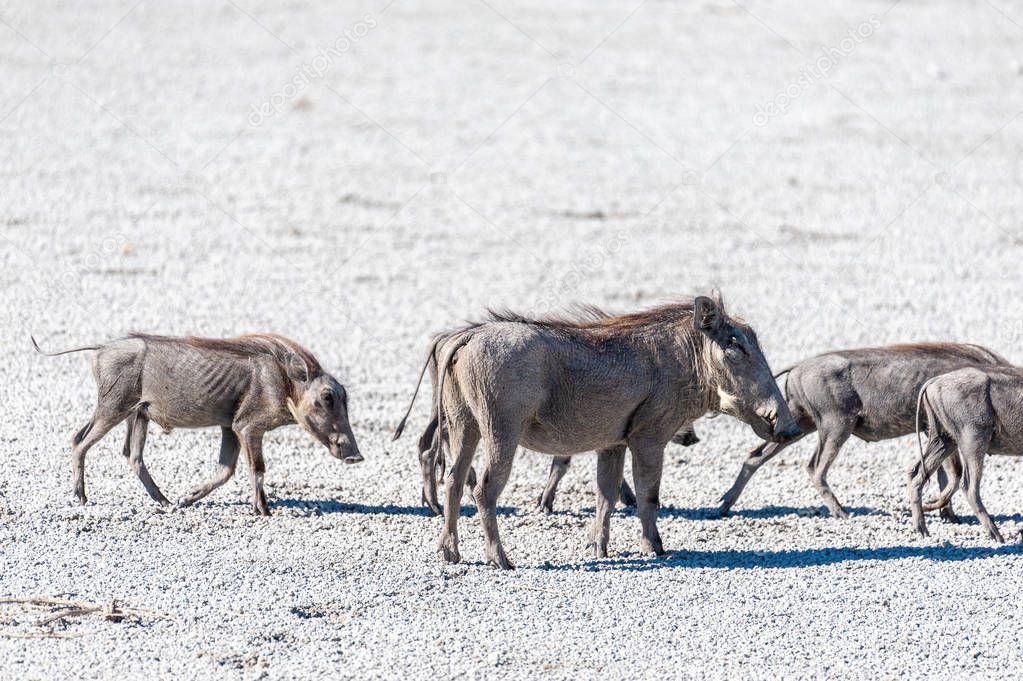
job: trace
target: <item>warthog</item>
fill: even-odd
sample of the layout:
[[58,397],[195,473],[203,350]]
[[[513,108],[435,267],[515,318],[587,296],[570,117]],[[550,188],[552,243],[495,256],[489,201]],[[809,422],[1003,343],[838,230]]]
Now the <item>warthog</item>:
[[72,470],[74,492],[79,502],[85,504],[84,460],[89,449],[119,423],[128,420],[128,431],[123,453],[150,496],[164,507],[169,504],[147,471],[142,455],[150,419],[168,432],[174,428],[221,427],[222,435],[218,472],[211,481],[194,489],[178,503],[187,507],[222,485],[233,475],[240,451],[244,449],[252,474],[254,512],[260,515],[270,515],[263,486],[264,467],[262,440],[264,433],[281,426],[299,423],[335,457],[352,464],[363,460],[349,424],[347,394],[342,384],[324,371],[314,356],[296,342],[273,334],[251,335],[230,339],[179,338],[134,334],[102,344],[54,353],[44,353],[32,338],[36,351],[52,356],[94,349],[93,370],[99,397],[92,419],[73,437]]
[[[440,440],[447,435],[438,431],[439,418],[434,404],[429,422],[418,440],[418,447],[422,481],[421,502],[434,515],[442,515],[443,509],[438,498],[438,479],[443,479],[446,463]],[[536,503],[536,507],[548,513],[553,512],[553,504],[558,484],[567,472],[570,464],[570,457],[553,457],[546,487]],[[435,337],[420,375],[420,384],[428,371],[432,389],[436,395],[437,383],[437,356],[445,341],[458,334],[458,330],[440,333]],[[672,438],[672,442],[685,446],[692,446],[700,441],[692,426],[686,426]],[[593,320],[609,318],[609,314],[593,306],[584,306],[579,311],[580,316]],[[623,481],[620,496],[621,502],[627,506],[636,506],[636,499],[627,482]],[[401,423],[394,433],[392,441],[400,438],[412,408],[411,403]],[[476,485],[475,471],[471,466],[466,485],[471,489]]]
[[474,496],[480,513],[488,563],[507,570],[512,567],[498,535],[496,502],[508,479],[518,445],[558,457],[598,450],[597,509],[588,544],[596,557],[606,557],[610,516],[620,492],[626,446],[632,451],[643,551],[660,555],[665,552],[656,526],[664,447],[678,430],[709,411],[724,411],[748,423],[763,438],[793,438],[797,429],[751,327],[728,316],[719,302],[699,296],[692,301],[610,318],[533,320],[510,314],[493,314],[487,322],[469,325],[447,336],[439,359],[435,406],[442,434],[446,427],[452,460],[446,476],[445,522],[437,550],[447,562],[459,562],[457,527],[460,498],[478,442],[483,439],[487,457]]
[[[571,462],[571,457],[553,457],[547,482],[544,490],[536,503],[537,508],[547,513],[553,513],[554,502],[558,485],[569,469]],[[700,440],[693,427],[689,425],[680,430],[671,438],[671,442],[677,444],[688,447],[697,444]],[[623,481],[620,493],[620,502],[626,506],[635,506],[637,502],[635,496],[627,482]]]
[[[916,429],[914,406],[921,387],[929,378],[963,367],[977,364],[1006,365],[1007,361],[990,350],[977,345],[942,343],[925,343],[850,350],[827,353],[805,360],[778,374],[789,373],[785,389],[789,407],[803,432],[798,436],[760,445],[749,454],[734,484],[722,497],[721,514],[726,515],[754,473],[765,463],[790,445],[815,431],[819,432],[819,443],[815,453],[806,464],[806,469],[832,515],[843,518],[848,516],[827,483],[826,474],[842,447],[852,435],[870,443],[911,434]],[[942,510],[942,516],[950,521],[958,521],[947,504]],[[943,489],[947,483],[947,475],[942,469],[939,473],[939,484]]]
[[[921,403],[924,409],[929,436],[926,451],[920,441],[920,461],[913,466],[909,475],[909,500],[914,524],[920,535],[929,536],[923,513],[942,506],[954,494],[961,470],[965,495],[972,509],[992,539],[1000,543],[1004,540],[980,498],[980,487],[985,454],[995,454],[1017,456],[1023,454],[1023,411],[1020,406],[1020,397],[1023,393],[1023,369],[1014,367],[977,366],[956,370],[931,379],[920,390],[917,407],[918,423]],[[938,500],[924,508],[921,501],[923,487],[932,472],[950,456],[955,465],[952,482],[943,488]]]

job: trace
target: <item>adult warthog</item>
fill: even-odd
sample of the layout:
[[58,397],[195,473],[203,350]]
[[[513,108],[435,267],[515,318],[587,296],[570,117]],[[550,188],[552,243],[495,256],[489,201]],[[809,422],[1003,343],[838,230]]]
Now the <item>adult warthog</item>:
[[[418,440],[419,459],[422,479],[421,503],[435,515],[442,515],[443,508],[438,498],[438,480],[443,479],[446,463],[441,441],[447,436],[438,429],[439,419],[434,402],[429,422]],[[536,502],[538,508],[548,513],[552,512],[557,486],[568,470],[571,457],[553,457],[546,487]],[[437,354],[443,351],[443,345],[461,330],[441,332],[435,337],[420,376],[420,385],[427,372],[435,395],[437,387]],[[672,437],[672,442],[685,446],[692,446],[700,441],[692,426],[686,426]],[[579,316],[592,320],[610,318],[607,313],[593,306],[586,306],[579,310]],[[627,506],[636,506],[636,499],[627,482],[622,481],[620,501]],[[412,408],[411,404],[391,440],[400,439]],[[475,488],[476,474],[471,467],[467,479],[467,487]]]
[[[984,458],[987,453],[1014,456],[1023,455],[1023,411],[1020,398],[1023,393],[1023,370],[1015,367],[976,366],[957,370],[932,379],[921,388],[917,405],[918,423],[921,404],[924,409],[929,436],[925,452],[921,441],[920,460],[911,468],[909,484],[909,500],[914,524],[920,535],[927,536],[928,532],[923,512],[940,507],[950,499],[958,484],[958,472],[962,472],[965,497],[992,540],[999,542],[1005,541],[979,497]],[[956,465],[951,483],[943,488],[940,497],[925,509],[921,501],[923,487],[930,475],[949,457]]]
[[438,364],[438,386],[435,396],[440,431],[447,429],[451,455],[446,481],[444,524],[438,551],[447,562],[459,562],[457,527],[460,497],[478,443],[482,438],[487,455],[474,495],[479,510],[488,563],[507,570],[512,567],[498,536],[496,502],[508,479],[518,445],[558,457],[598,450],[597,508],[588,543],[596,557],[606,557],[610,515],[620,491],[626,446],[632,451],[643,551],[660,555],[665,552],[656,526],[664,447],[678,430],[709,411],[724,411],[748,423],[763,438],[792,438],[798,432],[751,327],[726,315],[719,301],[699,296],[692,301],[610,318],[534,320],[504,313],[456,331],[444,341]]
[[225,483],[234,473],[240,451],[245,451],[252,475],[254,509],[257,514],[270,515],[263,485],[264,468],[262,441],[264,432],[298,422],[337,458],[352,464],[363,460],[349,424],[347,395],[344,387],[321,367],[316,358],[299,344],[280,336],[265,334],[228,339],[182,338],[135,334],[99,345],[46,354],[53,356],[94,349],[93,371],[99,394],[93,418],[73,437],[72,470],[74,493],[81,504],[86,503],[84,467],[86,453],[116,425],[127,419],[128,427],[123,453],[150,496],[162,506],[170,504],[149,475],[142,456],[150,420],[168,432],[174,428],[221,427],[222,435],[218,473],[211,481],[196,488],[178,503],[189,506]]
[[[789,407],[802,432],[797,436],[763,444],[749,453],[734,484],[722,497],[721,515],[727,515],[751,477],[762,465],[792,444],[815,431],[819,432],[819,443],[816,451],[806,464],[808,474],[832,515],[842,518],[849,516],[827,483],[827,473],[842,447],[852,435],[870,443],[911,434],[916,431],[915,410],[917,396],[923,384],[931,378],[962,367],[980,364],[1007,365],[1008,361],[991,351],[978,345],[943,343],[921,343],[831,352],[805,360],[778,374],[788,374],[785,391]],[[942,516],[953,523],[958,520],[947,503],[942,509]],[[949,480],[944,468],[939,474],[939,484],[944,490]]]

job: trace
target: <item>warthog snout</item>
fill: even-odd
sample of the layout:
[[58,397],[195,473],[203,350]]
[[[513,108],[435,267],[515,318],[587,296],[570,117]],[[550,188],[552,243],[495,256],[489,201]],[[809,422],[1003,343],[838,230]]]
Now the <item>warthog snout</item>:
[[340,435],[334,439],[330,446],[330,451],[332,455],[347,464],[361,463],[364,459],[357,445],[352,438],[344,435]]
[[798,424],[793,420],[784,426],[776,427],[775,432],[775,437],[778,442],[789,440],[797,437],[802,434],[802,430]]
[[762,419],[767,428],[766,429],[770,434],[770,438],[764,438],[777,442],[787,440],[798,436],[802,431],[786,408],[783,414],[779,415],[778,411],[774,409],[757,411],[757,416]]

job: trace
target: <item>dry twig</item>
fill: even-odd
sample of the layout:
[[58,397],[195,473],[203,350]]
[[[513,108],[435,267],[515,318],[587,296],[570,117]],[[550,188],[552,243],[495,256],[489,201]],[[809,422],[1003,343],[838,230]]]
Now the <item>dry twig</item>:
[[142,620],[147,619],[157,619],[174,620],[169,614],[147,609],[124,607],[113,601],[106,603],[93,603],[53,597],[36,596],[20,598],[13,597],[0,599],[0,605],[19,605],[27,608],[49,610],[47,614],[33,625],[42,629],[38,631],[0,631],[0,635],[9,638],[76,638],[84,634],[76,632],[57,632],[52,629],[52,624],[97,613],[106,621],[119,622],[128,619]]

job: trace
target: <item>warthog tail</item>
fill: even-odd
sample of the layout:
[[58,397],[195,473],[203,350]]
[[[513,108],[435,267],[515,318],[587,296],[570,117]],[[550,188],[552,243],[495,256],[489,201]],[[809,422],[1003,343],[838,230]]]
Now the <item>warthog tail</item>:
[[470,327],[448,336],[443,340],[452,340],[453,342],[437,365],[438,384],[435,399],[435,406],[438,423],[436,434],[441,447],[443,446],[444,420],[444,414],[442,401],[445,379],[450,365],[456,353],[471,340],[474,327]]
[[922,508],[924,512],[931,512],[939,510],[947,505],[950,501],[958,486],[960,478],[960,466],[955,466],[952,477],[948,481],[946,489],[942,490],[938,498],[928,503],[923,504]]
[[774,374],[773,378],[777,379],[786,374],[790,373],[795,367],[795,365],[787,367],[778,372]]
[[52,353],[43,351],[38,344],[34,337],[30,335],[31,342],[37,352],[46,356],[52,357],[85,351],[92,351],[100,349],[100,346],[86,346]]
[[[925,382],[921,387],[918,397],[916,409],[915,424],[917,438],[920,458],[921,476],[926,472],[925,461],[925,454],[921,431],[921,410],[923,403],[926,398],[926,392],[929,386],[938,378],[934,377]],[[929,429],[933,429],[938,426],[933,423],[929,423]],[[954,490],[954,485],[950,488]]]
[[435,354],[438,346],[447,336],[442,334],[435,339],[429,351],[419,376],[417,384],[409,405],[406,412],[397,427],[392,437],[392,441],[396,441],[402,435],[420,389],[425,374],[430,363],[436,361]]

